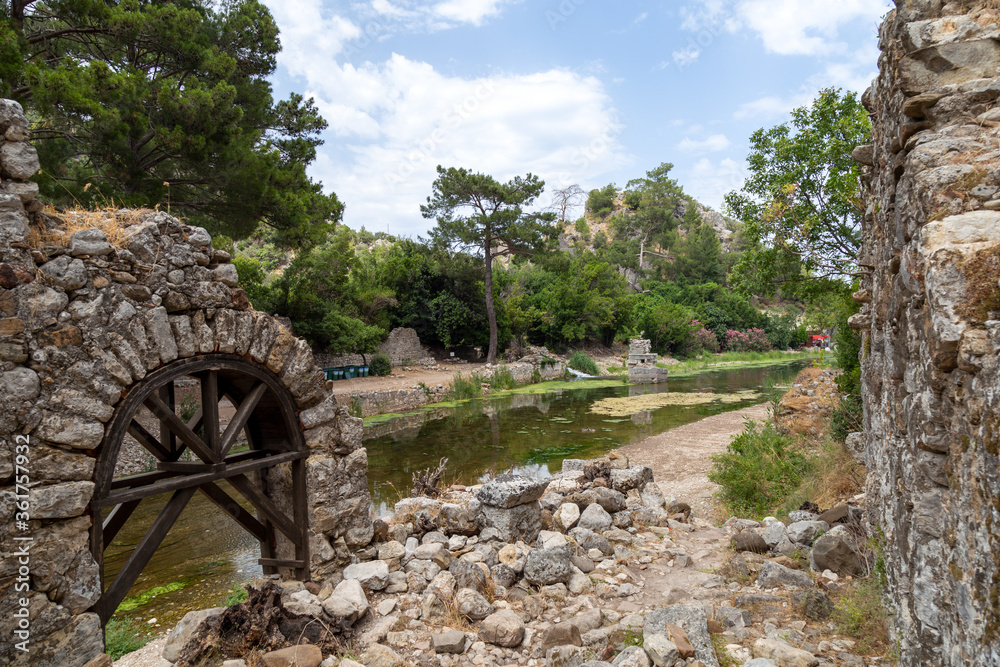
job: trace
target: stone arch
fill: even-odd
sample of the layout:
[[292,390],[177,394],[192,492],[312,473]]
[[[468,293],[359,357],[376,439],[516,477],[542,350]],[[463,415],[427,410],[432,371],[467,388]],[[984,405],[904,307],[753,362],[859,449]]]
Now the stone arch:
[[[350,549],[369,543],[372,534],[366,452],[361,446],[361,420],[351,417],[331,396],[309,346],[277,319],[252,309],[227,253],[212,248],[210,234],[160,211],[52,214],[36,200],[37,186],[28,180],[38,167],[34,150],[27,141],[27,121],[18,104],[0,99],[0,134],[8,137],[0,154],[0,411],[0,634],[14,638],[22,608],[30,624],[30,651],[21,653],[11,641],[0,642],[0,664],[81,666],[103,651],[101,620],[91,609],[101,596],[100,570],[91,543],[100,460],[117,412],[141,383],[177,363],[220,355],[266,372],[287,397],[304,454],[299,474],[289,462],[272,468],[268,478],[275,498],[292,498],[291,488],[305,480],[307,536],[308,571],[304,576],[321,577],[350,558]],[[30,575],[19,583],[16,551],[30,543]],[[294,544],[277,537],[274,561],[296,560]],[[30,516],[18,524],[21,502]]]

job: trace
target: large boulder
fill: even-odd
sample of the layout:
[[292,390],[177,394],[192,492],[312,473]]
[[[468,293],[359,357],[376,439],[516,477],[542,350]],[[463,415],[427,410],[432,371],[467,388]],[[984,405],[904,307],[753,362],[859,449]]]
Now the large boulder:
[[524,577],[530,584],[542,586],[568,582],[574,573],[571,557],[571,552],[567,545],[550,549],[534,549],[530,552],[524,567]]
[[487,616],[480,625],[478,636],[484,642],[507,648],[513,648],[519,646],[524,639],[525,631],[525,624],[516,613],[508,609],[504,609]]
[[811,588],[814,584],[813,579],[807,573],[790,569],[772,561],[765,561],[761,565],[757,580],[761,588],[772,588],[790,586],[796,586],[802,588]]
[[668,623],[677,626],[683,629],[694,648],[695,658],[701,661],[710,667],[719,667],[711,637],[708,628],[708,617],[703,607],[692,605],[673,605],[649,613],[644,617],[643,636],[652,636],[658,634],[670,636],[668,632]]
[[600,532],[611,528],[613,521],[611,516],[599,503],[594,503],[586,507],[580,516],[578,524],[579,526],[596,532]]
[[512,474],[502,474],[483,485],[476,493],[476,497],[482,504],[497,508],[509,509],[520,505],[524,505],[539,500],[543,495],[548,484],[548,480],[540,480]]
[[863,571],[862,565],[857,553],[852,544],[850,538],[838,532],[830,532],[821,536],[814,542],[810,556],[811,567],[817,571],[830,570],[840,575],[859,576]]

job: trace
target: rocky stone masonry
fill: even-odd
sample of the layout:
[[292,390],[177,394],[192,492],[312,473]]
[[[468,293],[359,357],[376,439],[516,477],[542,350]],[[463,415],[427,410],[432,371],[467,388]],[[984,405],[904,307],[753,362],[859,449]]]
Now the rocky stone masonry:
[[868,468],[867,494],[870,517],[882,539],[903,665],[1000,665],[1000,314],[1000,13],[996,2],[898,0],[880,28],[880,75],[862,98],[874,121],[874,143],[855,150],[855,159],[863,164],[866,210],[860,261],[867,274],[855,299],[865,305],[851,323],[863,336],[864,455]]
[[651,342],[647,339],[631,339],[629,345],[629,352],[627,363],[629,383],[642,384],[665,382],[669,372],[656,366],[658,355],[651,352]]
[[[163,212],[131,211],[60,218],[43,213],[30,178],[38,169],[37,155],[28,140],[28,124],[19,104],[0,99],[0,396],[0,664],[71,667],[83,665],[102,652],[103,642],[99,617],[87,611],[100,595],[99,573],[88,546],[95,464],[109,419],[123,395],[155,368],[178,359],[211,352],[238,355],[261,364],[279,376],[298,404],[301,424],[310,453],[307,464],[312,572],[316,578],[349,561],[350,550],[368,544],[372,535],[366,452],[361,446],[361,420],[350,417],[325,390],[322,371],[314,365],[310,347],[269,316],[251,310],[228,254],[213,249],[205,229],[188,226]],[[27,470],[30,523],[26,530],[15,525],[16,484],[13,456],[16,436],[28,436]],[[27,599],[30,624],[30,653],[15,650],[13,640],[21,598]],[[29,590],[18,589],[17,536],[31,535]],[[279,469],[271,480],[279,490],[288,483]]]
[[[281,598],[285,611],[318,619],[324,627],[342,628],[356,661],[312,648],[310,667],[509,665],[532,667],[718,667],[720,662],[758,667],[862,667],[866,662],[850,651],[855,641],[830,633],[831,593],[843,586],[842,578],[865,573],[850,524],[857,525],[862,509],[844,504],[822,515],[793,511],[787,524],[770,517],[760,521],[732,518],[720,529],[691,515],[689,507],[672,499],[654,481],[650,470],[615,455],[594,461],[566,460],[560,473],[544,481],[505,474],[478,487],[449,489],[439,498],[410,498],[400,501],[388,521],[379,523],[371,545],[357,551],[354,564],[318,583],[282,582]],[[173,631],[161,654],[172,662],[193,646],[214,645],[207,625],[192,642],[198,624],[220,610],[192,611]],[[271,654],[263,656],[267,664],[282,664]],[[799,568],[803,556],[815,573]]]

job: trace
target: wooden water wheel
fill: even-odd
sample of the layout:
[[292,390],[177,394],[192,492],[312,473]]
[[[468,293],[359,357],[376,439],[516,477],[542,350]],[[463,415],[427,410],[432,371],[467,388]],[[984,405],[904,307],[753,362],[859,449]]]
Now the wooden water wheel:
[[[294,399],[277,376],[266,368],[236,356],[214,354],[175,361],[155,371],[131,387],[109,423],[96,466],[91,550],[100,568],[103,594],[92,609],[105,622],[110,618],[194,494],[200,492],[259,540],[264,574],[276,573],[279,567],[291,569],[299,580],[308,578],[307,502],[304,460],[308,455]],[[110,585],[104,577],[104,552],[143,499],[165,493],[173,494]],[[115,478],[116,465],[125,437],[130,436],[157,461],[154,471]],[[283,464],[291,464],[292,498],[283,498],[292,508],[292,517],[280,508],[268,483],[267,470]],[[178,396],[182,387],[197,394],[201,406],[185,421],[178,413]],[[275,556],[279,532],[294,546],[294,559],[280,559]],[[255,517],[217,484],[224,480],[258,511]],[[220,419],[220,403],[236,412],[226,425]],[[242,433],[246,439],[237,447]]]

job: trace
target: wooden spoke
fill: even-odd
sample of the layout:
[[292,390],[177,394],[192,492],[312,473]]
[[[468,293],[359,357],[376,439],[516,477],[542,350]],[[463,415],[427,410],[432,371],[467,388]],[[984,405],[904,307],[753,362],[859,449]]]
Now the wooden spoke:
[[146,398],[144,405],[161,421],[161,423],[172,432],[201,459],[207,463],[212,463],[216,462],[213,451],[171,410],[155,395],[151,395]]
[[110,544],[127,520],[138,506],[141,500],[134,500],[115,506],[104,520],[102,528],[104,549]]
[[224,457],[227,454],[235,443],[239,433],[246,425],[252,413],[266,390],[264,383],[258,383],[249,393],[240,404],[234,417],[227,427],[225,432],[222,437],[220,445],[221,452]]
[[266,533],[265,527],[250,513],[216,484],[210,483],[197,488],[227,514],[235,520],[244,528],[259,540],[265,539]]
[[234,476],[229,479],[230,484],[235,488],[260,511],[290,540],[297,545],[301,543],[301,536],[293,521],[289,518],[245,476],[241,474]]
[[172,452],[167,449],[155,438],[137,421],[133,420],[128,428],[128,432],[133,438],[156,458],[161,461],[172,460]]
[[202,423],[204,436],[203,440],[208,449],[213,453],[213,459],[220,462],[223,457],[219,449],[219,432],[220,434],[218,377],[216,370],[210,370],[200,376],[201,384],[201,407],[203,415]]
[[179,516],[195,492],[195,487],[176,491],[150,527],[114,580],[97,603],[96,610],[104,623],[108,621],[127,594],[129,589]]
[[[175,460],[180,454],[175,435],[160,422],[160,435],[159,440],[171,454],[167,460]],[[171,411],[175,410],[175,388],[173,382],[169,382],[158,389],[158,394],[160,398]],[[176,456],[172,455],[176,452]]]

